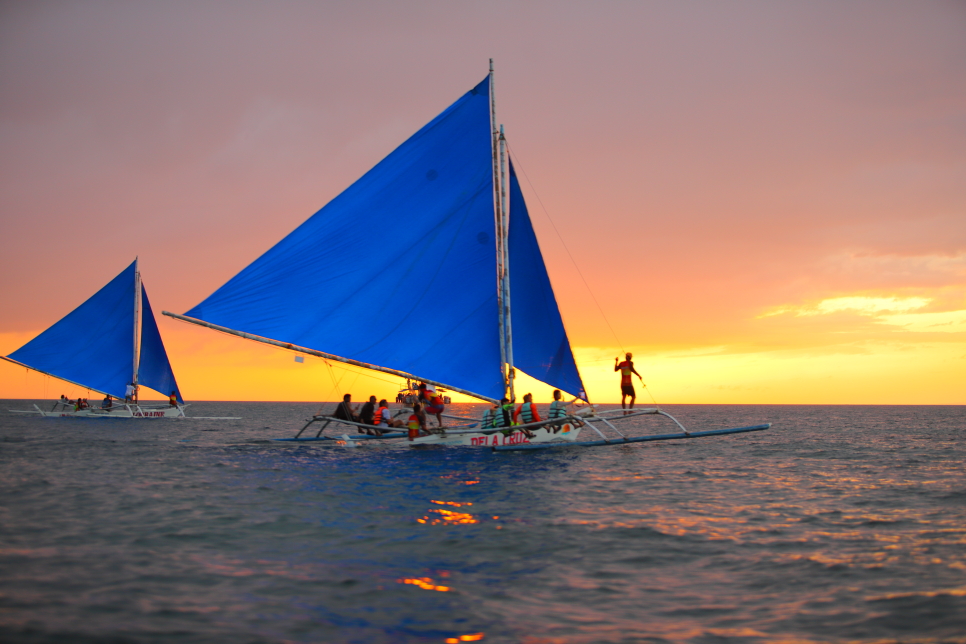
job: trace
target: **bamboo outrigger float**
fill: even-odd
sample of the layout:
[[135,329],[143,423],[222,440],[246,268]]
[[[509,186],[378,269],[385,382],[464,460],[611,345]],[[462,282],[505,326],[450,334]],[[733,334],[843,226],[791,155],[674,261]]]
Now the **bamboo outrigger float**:
[[[489,75],[306,221],[189,312],[164,315],[284,349],[427,383],[495,404],[514,402],[516,370],[589,403],[507,146],[504,129],[496,118],[493,62],[491,58]],[[474,419],[460,418],[462,424],[415,436],[396,431],[373,437],[364,433],[368,426],[326,415],[314,415],[288,442],[333,440],[354,445],[377,439],[406,439],[411,446],[458,445],[502,449],[539,449],[560,445],[592,447],[658,439],[625,436],[614,424],[649,413],[667,416],[682,432],[662,435],[662,440],[758,431],[769,425],[690,433],[672,416],[655,407],[619,416],[588,406],[560,418],[517,426],[483,427]],[[359,255],[358,248],[370,246],[372,231],[392,230],[396,241],[388,251]],[[324,436],[324,431],[335,423],[359,430],[359,435]],[[578,440],[587,427],[597,435],[594,440]],[[315,435],[302,436],[315,423],[321,424]],[[440,306],[438,293],[446,293],[445,306]],[[363,288],[372,298],[357,296]]]

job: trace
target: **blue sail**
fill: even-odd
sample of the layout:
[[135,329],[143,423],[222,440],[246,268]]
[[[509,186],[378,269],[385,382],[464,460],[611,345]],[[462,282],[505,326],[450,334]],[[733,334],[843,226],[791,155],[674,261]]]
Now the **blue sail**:
[[494,227],[492,162],[488,77],[450,106],[329,203],[185,315],[228,328],[404,372],[499,400],[504,392],[499,340]]
[[574,395],[586,398],[584,387],[576,365],[538,242],[530,220],[527,207],[511,160],[510,165],[510,217],[508,238],[509,266],[511,276],[512,340],[514,366],[534,378]]
[[133,344],[136,261],[90,298],[62,319],[8,357],[30,368],[83,386],[95,391],[123,398],[127,384],[131,382],[133,375],[134,349]]
[[148,387],[165,395],[169,395],[174,392],[179,403],[184,403],[174,375],[155,319],[142,281],[141,292],[141,307],[142,311],[141,334],[138,380],[139,384]]

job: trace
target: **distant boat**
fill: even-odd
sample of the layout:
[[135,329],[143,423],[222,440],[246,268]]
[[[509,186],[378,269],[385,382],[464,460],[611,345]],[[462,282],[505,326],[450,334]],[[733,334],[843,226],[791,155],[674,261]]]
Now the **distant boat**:
[[[184,417],[184,403],[169,362],[139,271],[137,258],[133,263],[80,306],[18,350],[1,359],[65,381],[114,400],[109,408],[102,408],[102,400],[90,400],[90,407],[83,408],[62,399],[46,411],[35,404],[35,410],[20,413],[38,413],[45,416],[133,418]],[[130,401],[124,401],[129,386],[150,388],[166,396],[174,394],[177,404],[139,403],[136,393]]]
[[[183,316],[165,311],[164,315],[261,342],[406,378],[408,383],[422,382],[493,403],[514,398],[516,370],[586,402],[587,398],[501,126],[496,124],[492,60],[489,75],[296,229]],[[588,406],[556,428],[541,424],[525,428],[458,427],[412,440],[413,444],[435,443],[493,447],[538,444],[576,443],[582,427],[589,424],[605,442],[609,440],[594,424],[612,428],[615,419]],[[334,419],[321,415],[313,419],[328,425]],[[634,412],[665,414],[659,408]]]

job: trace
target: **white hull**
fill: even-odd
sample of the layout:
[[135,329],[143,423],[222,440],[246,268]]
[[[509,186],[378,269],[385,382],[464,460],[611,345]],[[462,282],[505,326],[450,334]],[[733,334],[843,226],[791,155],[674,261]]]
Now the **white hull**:
[[46,411],[35,405],[35,410],[30,411],[10,410],[19,413],[38,414],[45,417],[98,418],[181,418],[185,417],[184,410],[184,405],[175,406],[166,405],[148,406],[147,405],[123,404],[115,404],[111,409],[90,408],[75,410],[73,405],[67,405],[57,404],[51,411]]
[[419,437],[410,442],[410,446],[429,445],[439,445],[481,447],[489,447],[509,445],[524,445],[540,443],[569,442],[575,441],[580,433],[581,429],[568,422],[556,434],[550,426],[530,430],[534,437],[529,437],[522,431],[513,431],[507,436],[501,431],[488,433],[474,432],[451,434],[442,433]]

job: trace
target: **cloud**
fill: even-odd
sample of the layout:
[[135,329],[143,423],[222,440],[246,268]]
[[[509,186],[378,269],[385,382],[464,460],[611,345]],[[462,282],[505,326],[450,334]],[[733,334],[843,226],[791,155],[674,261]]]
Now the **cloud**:
[[849,311],[868,316],[878,316],[885,312],[906,312],[925,307],[931,302],[931,298],[915,297],[881,297],[859,296],[845,296],[826,299],[813,306],[782,306],[757,317],[762,318],[791,313],[798,317],[806,316],[825,315],[838,312]]
[[881,322],[888,324],[902,327],[904,331],[919,332],[930,332],[955,333],[966,332],[966,310],[940,312],[907,314],[901,314],[882,316]]

